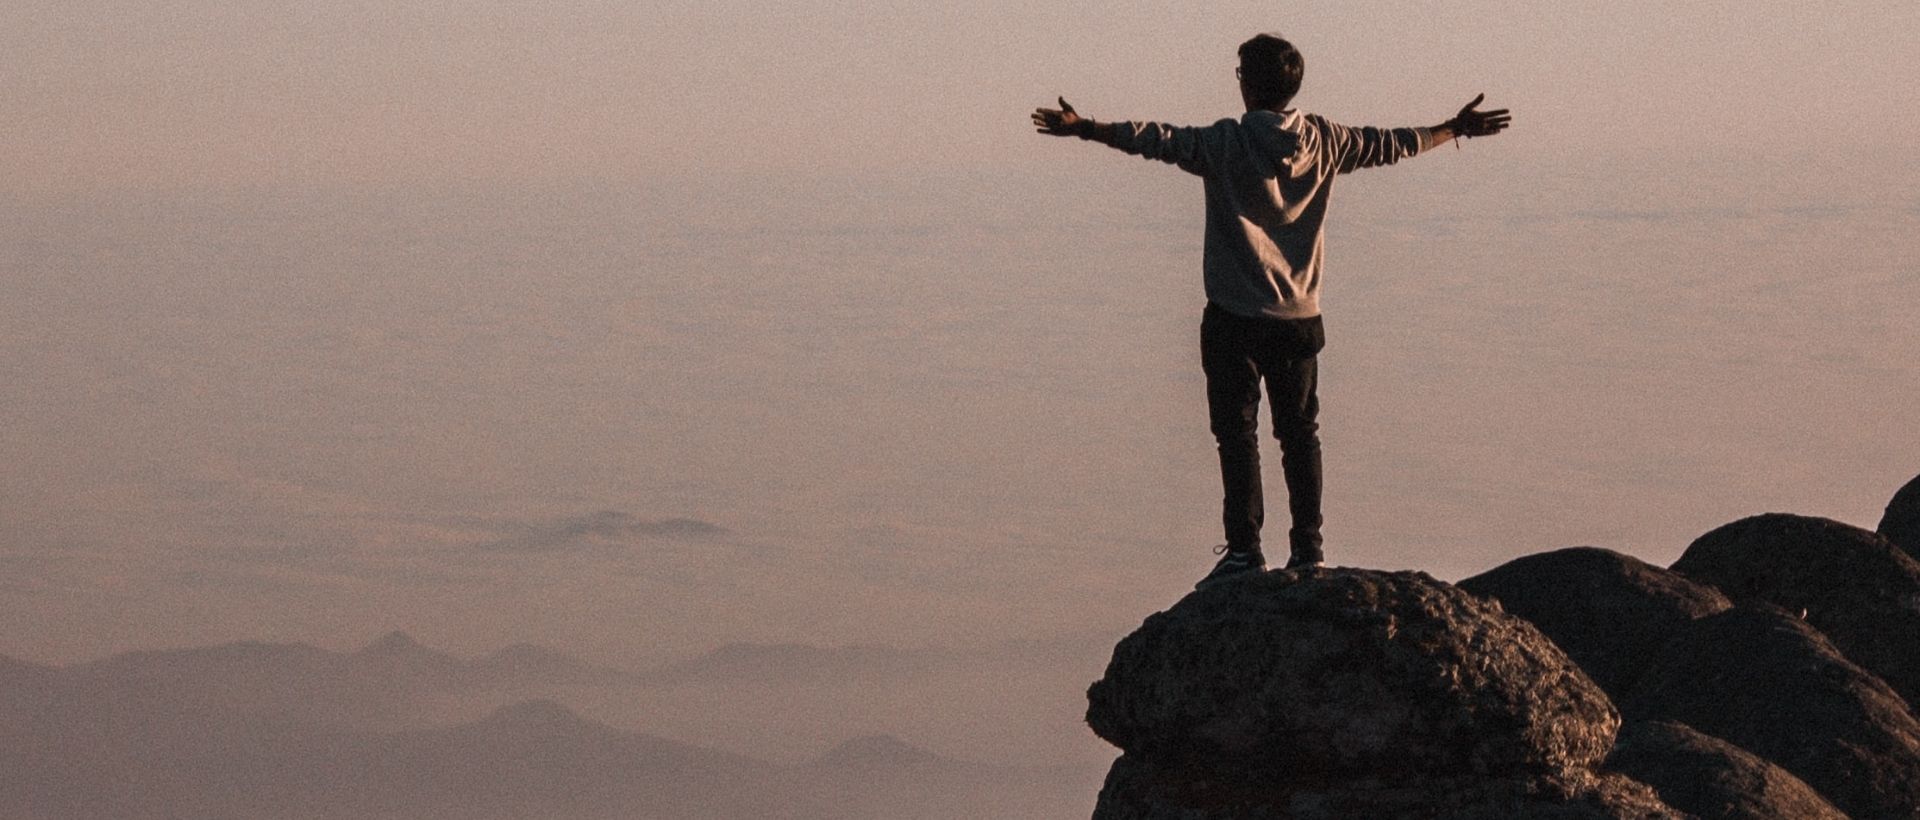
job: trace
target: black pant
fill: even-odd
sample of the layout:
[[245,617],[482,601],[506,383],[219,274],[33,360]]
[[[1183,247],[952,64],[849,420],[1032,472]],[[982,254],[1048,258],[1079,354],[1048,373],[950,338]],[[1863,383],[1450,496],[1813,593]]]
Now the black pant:
[[1209,303],[1204,313],[1201,332],[1202,363],[1206,375],[1211,426],[1218,445],[1223,487],[1223,521],[1228,548],[1239,550],[1258,550],[1264,511],[1257,433],[1260,380],[1265,377],[1275,435],[1280,443],[1292,521],[1289,539],[1292,559],[1321,560],[1321,525],[1322,463],[1317,421],[1317,353],[1324,347],[1324,331],[1320,317],[1292,320],[1241,317]]

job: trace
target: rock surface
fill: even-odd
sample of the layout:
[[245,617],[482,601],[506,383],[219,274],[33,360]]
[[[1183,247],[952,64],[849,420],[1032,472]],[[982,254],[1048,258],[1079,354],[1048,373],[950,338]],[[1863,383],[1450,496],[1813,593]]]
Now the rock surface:
[[1465,591],[1498,600],[1507,612],[1529,621],[1554,642],[1613,698],[1622,697],[1657,649],[1693,619],[1728,609],[1732,605],[1723,594],[1671,571],[1610,550],[1593,547],[1575,547],[1522,557],[1458,583]]
[[1536,628],[1485,600],[1419,573],[1335,569],[1252,574],[1188,596],[1120,642],[1104,677],[1089,689],[1088,723],[1096,733],[1127,752],[1111,772],[1095,815],[1100,818],[1433,816],[1486,817],[1676,817],[1638,783],[1593,772],[1611,747],[1619,717],[1603,692]]
[[1880,535],[1829,519],[1768,513],[1727,524],[1698,538],[1671,567],[1688,578],[1716,587],[1737,603],[1769,603],[1795,613],[1805,611],[1805,620],[1828,637],[1849,660],[1881,677],[1911,703],[1920,703],[1920,601],[1920,564]]
[[1846,820],[1846,816],[1798,778],[1775,765],[1724,740],[1706,735],[1680,723],[1634,721],[1623,725],[1606,768],[1651,786],[1665,804],[1705,820]]
[[1564,654],[1532,626],[1457,588],[1419,574],[1339,569],[1301,573],[1269,571],[1193,593],[1119,643],[1104,677],[1090,688],[1088,721],[1095,733],[1126,751],[1260,766],[1291,776],[1312,773],[1337,776],[1383,774],[1493,774],[1597,765],[1611,746],[1618,719],[1610,702]]
[[1920,817],[1920,727],[1902,699],[1881,680],[1847,660],[1826,638],[1806,623],[1778,609],[1741,607],[1694,621],[1659,652],[1621,707],[1633,719],[1677,721],[1754,753],[1791,772],[1849,815],[1865,818]]
[[1377,777],[1303,785],[1274,785],[1251,781],[1232,785],[1143,763],[1128,755],[1116,760],[1100,793],[1093,817],[1097,820],[1342,820],[1351,818],[1423,820],[1592,820],[1637,818],[1677,820],[1686,816],[1663,803],[1650,787],[1620,775],[1579,770],[1532,777]]
[[1920,476],[1916,476],[1899,490],[1889,502],[1876,531],[1887,538],[1910,556],[1920,559]]

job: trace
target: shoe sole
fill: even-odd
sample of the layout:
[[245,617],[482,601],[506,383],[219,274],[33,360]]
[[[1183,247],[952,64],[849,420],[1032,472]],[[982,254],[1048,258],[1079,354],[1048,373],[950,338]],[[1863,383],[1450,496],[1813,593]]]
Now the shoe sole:
[[1262,573],[1267,571],[1265,567],[1249,566],[1249,567],[1229,573],[1214,575],[1204,578],[1194,586],[1194,590],[1199,591],[1238,578]]

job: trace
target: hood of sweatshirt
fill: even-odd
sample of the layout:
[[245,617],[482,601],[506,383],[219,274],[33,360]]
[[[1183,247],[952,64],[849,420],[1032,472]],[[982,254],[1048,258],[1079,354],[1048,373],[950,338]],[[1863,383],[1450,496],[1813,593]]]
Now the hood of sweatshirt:
[[1262,169],[1264,176],[1290,176],[1295,164],[1294,159],[1312,148],[1304,144],[1305,134],[1310,133],[1302,124],[1303,114],[1295,108],[1277,112],[1262,109],[1245,112],[1241,120],[1244,134],[1255,149],[1254,154],[1274,166]]

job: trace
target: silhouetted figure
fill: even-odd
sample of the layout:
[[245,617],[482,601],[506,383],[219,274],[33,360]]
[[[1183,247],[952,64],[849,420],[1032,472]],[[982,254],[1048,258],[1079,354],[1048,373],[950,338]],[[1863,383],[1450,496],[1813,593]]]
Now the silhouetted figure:
[[1104,123],[1080,116],[1061,97],[1059,109],[1037,108],[1031,117],[1040,133],[1097,141],[1140,156],[1173,164],[1204,179],[1206,208],[1203,268],[1207,303],[1201,327],[1202,364],[1206,377],[1212,431],[1218,443],[1223,486],[1224,555],[1198,586],[1265,567],[1259,536],[1264,517],[1256,428],[1261,378],[1265,378],[1292,512],[1288,569],[1322,564],[1321,455],[1317,431],[1317,354],[1325,343],[1318,301],[1322,268],[1323,222],[1334,176],[1362,168],[1391,164],[1459,137],[1487,136],[1505,130],[1511,118],[1505,109],[1477,112],[1481,94],[1446,122],[1429,128],[1351,128],[1287,107],[1301,85],[1304,64],[1299,52],[1281,37],[1262,33],[1239,46],[1239,85],[1247,111],[1239,120],[1223,119],[1208,127],[1180,127],[1151,122]]

